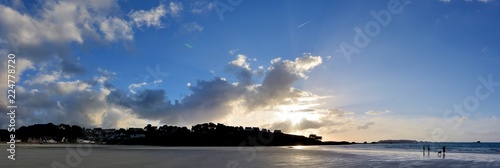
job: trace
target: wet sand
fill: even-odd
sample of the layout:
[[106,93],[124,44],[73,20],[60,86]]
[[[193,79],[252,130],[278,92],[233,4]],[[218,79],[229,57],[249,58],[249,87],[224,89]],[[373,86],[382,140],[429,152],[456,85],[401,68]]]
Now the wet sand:
[[[500,157],[496,155],[481,156],[475,159],[454,158],[455,154],[447,154],[447,158],[429,157],[423,157],[421,152],[395,153],[349,151],[345,150],[332,150],[319,147],[290,148],[286,147],[170,147],[103,145],[52,144],[18,144],[16,151],[16,161],[7,160],[8,151],[4,151],[0,164],[1,168],[20,167],[112,167],[235,167],[500,167]],[[8,148],[4,143],[0,148]]]

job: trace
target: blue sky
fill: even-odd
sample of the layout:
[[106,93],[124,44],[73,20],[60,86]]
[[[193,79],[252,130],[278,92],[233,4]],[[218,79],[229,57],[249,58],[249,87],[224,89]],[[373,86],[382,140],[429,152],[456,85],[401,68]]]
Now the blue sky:
[[[500,100],[499,47],[500,27],[498,23],[500,2],[495,0],[407,1],[236,1],[232,4],[227,1],[113,1],[42,1],[38,2],[2,1],[0,8],[0,52],[4,63],[8,53],[15,53],[17,60],[18,123],[23,125],[47,122],[77,124],[89,127],[142,127],[147,124],[191,125],[203,122],[221,122],[230,125],[256,126],[304,135],[312,133],[323,135],[325,140],[374,141],[382,139],[411,139],[431,141],[498,141]],[[348,55],[344,44],[357,48],[359,52]],[[383,15],[384,25],[370,13],[385,13],[391,16]],[[356,41],[363,33],[370,41]],[[8,120],[2,115],[0,125],[6,126]],[[6,106],[5,95],[2,99],[2,108]],[[7,74],[2,63],[2,77]],[[0,86],[0,90],[6,90],[7,86]],[[360,47],[357,42],[367,44]]]

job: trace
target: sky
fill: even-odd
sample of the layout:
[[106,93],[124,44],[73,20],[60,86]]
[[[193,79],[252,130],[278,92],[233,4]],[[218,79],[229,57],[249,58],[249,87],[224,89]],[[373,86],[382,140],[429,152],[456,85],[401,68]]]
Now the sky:
[[[199,0],[173,1],[88,0],[78,1],[0,1],[0,77],[7,80],[7,54],[16,54],[16,126],[41,123],[74,124],[86,127],[118,128],[143,127],[147,124],[189,126],[200,123],[211,122],[237,126],[252,126],[302,135],[317,134],[323,136],[323,140],[368,142],[386,139],[410,139],[422,141],[450,142],[500,142],[500,50],[500,2],[496,0],[446,0],[424,1],[396,0],[379,1],[321,0],[274,1],[222,0],[213,1]],[[0,110],[7,112],[7,95],[0,97]],[[0,127],[7,128],[9,116],[0,114]],[[0,87],[2,93],[7,93],[8,87],[5,81]]]

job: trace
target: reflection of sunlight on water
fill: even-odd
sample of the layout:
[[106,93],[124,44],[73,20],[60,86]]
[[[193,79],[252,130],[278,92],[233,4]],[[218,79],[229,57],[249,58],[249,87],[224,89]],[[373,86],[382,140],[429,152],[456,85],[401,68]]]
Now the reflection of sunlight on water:
[[296,155],[292,155],[291,159],[293,160],[291,162],[295,164],[293,165],[296,165],[305,164],[303,163],[311,160],[311,157],[309,155],[303,154],[294,154]]
[[305,146],[297,145],[299,146],[293,146],[290,148],[295,149],[304,149],[307,147]]
[[343,148],[343,149],[331,147],[327,148],[329,147],[321,149],[323,150],[338,151],[336,152],[354,154],[365,156],[378,158],[382,158],[382,160],[389,161],[396,161],[415,160],[424,159],[422,160],[445,159],[449,159],[473,161],[479,161],[486,162],[492,160],[500,160],[500,154],[482,153],[456,153],[452,152],[446,153],[446,157],[438,157],[437,153],[433,153],[422,155],[422,151],[415,151],[411,149],[403,150],[374,149],[347,149]]

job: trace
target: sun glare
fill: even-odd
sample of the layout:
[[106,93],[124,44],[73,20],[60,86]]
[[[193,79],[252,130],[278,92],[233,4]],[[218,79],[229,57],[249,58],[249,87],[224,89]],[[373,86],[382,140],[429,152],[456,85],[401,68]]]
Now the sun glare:
[[297,146],[292,146],[293,149],[305,149],[305,146],[299,145]]
[[299,111],[305,109],[303,105],[284,105],[279,107],[280,111],[277,114],[280,120],[284,120],[284,121],[288,120],[292,122],[292,124],[299,124],[303,119],[312,120],[318,120],[319,117],[317,113],[301,112]]

